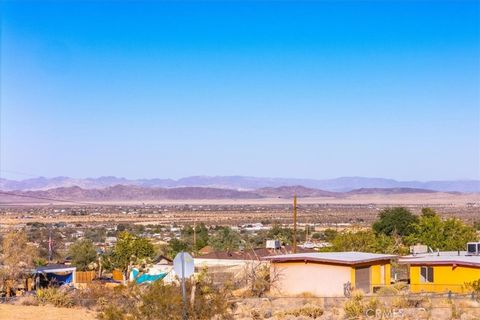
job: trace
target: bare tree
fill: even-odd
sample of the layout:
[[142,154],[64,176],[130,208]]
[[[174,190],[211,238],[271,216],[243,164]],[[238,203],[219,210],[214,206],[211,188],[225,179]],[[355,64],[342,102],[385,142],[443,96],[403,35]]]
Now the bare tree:
[[34,262],[38,255],[37,248],[28,243],[26,232],[22,230],[20,231],[13,231],[8,233],[3,237],[1,249],[0,262],[0,279],[3,280],[7,294],[9,294],[12,287],[15,283],[17,281],[26,275],[34,266]]

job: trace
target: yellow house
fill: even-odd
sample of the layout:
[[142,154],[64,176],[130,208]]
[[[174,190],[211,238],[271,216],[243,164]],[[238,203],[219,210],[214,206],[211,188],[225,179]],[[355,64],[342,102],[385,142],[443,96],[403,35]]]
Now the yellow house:
[[324,253],[308,253],[290,254],[267,257],[263,258],[270,261],[270,275],[273,293],[284,295],[296,295],[304,293],[309,293],[318,296],[344,296],[350,290],[354,288],[361,289],[366,293],[370,293],[383,286],[391,284],[391,260],[396,257],[392,255],[376,254],[360,252],[326,252]]
[[409,266],[410,288],[411,292],[431,292],[438,293],[445,292],[466,293],[472,291],[467,284],[480,279],[480,256],[476,255],[469,255],[465,252],[454,251],[456,252],[445,252],[429,253],[402,257],[399,261],[400,264],[405,264]]

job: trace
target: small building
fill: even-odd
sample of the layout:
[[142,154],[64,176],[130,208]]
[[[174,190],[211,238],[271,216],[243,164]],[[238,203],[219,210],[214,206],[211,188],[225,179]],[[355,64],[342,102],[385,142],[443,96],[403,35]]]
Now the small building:
[[49,265],[37,267],[34,272],[36,284],[36,288],[51,286],[72,285],[76,285],[76,267],[69,266],[60,264],[47,264]]
[[353,289],[361,289],[366,293],[370,293],[383,286],[391,284],[391,260],[397,256],[359,252],[327,252],[317,253],[301,253],[281,255],[267,257],[263,258],[271,262],[270,269],[273,293],[285,295],[296,295],[304,293],[309,293],[318,296],[343,296]]
[[422,292],[429,292],[436,293],[447,292],[464,293],[472,291],[467,284],[480,279],[480,255],[472,255],[465,251],[453,251],[451,252],[431,252],[416,254],[405,256],[399,259],[399,263],[408,266],[410,283],[410,290],[415,293]]

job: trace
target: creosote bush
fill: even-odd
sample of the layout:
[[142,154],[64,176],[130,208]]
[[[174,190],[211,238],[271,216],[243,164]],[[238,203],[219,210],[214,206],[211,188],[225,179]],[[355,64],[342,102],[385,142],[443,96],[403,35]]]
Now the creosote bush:
[[285,311],[277,313],[276,316],[281,319],[285,318],[286,316],[305,317],[313,318],[314,319],[319,318],[323,315],[324,311],[321,307],[311,304],[305,304],[305,305],[299,308]]
[[353,318],[351,319],[357,318],[363,315],[366,309],[366,307],[364,304],[364,300],[363,302],[364,295],[363,291],[359,290],[353,290],[350,299],[345,302],[344,307],[345,314],[347,318]]
[[58,289],[54,287],[50,287],[43,289],[38,289],[36,292],[36,296],[39,304],[50,304],[56,307],[73,307],[73,302],[69,294]]

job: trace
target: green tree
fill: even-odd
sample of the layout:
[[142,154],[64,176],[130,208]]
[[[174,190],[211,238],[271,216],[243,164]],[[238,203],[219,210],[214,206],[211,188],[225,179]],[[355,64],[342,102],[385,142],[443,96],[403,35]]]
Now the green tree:
[[230,252],[238,249],[242,241],[240,234],[236,231],[233,230],[229,227],[220,227],[214,234],[210,239],[210,245],[216,250],[222,251],[226,251]]
[[473,227],[474,225],[475,230],[480,231],[480,220],[476,220],[475,222],[474,220],[474,223]]
[[173,259],[176,255],[178,253],[182,251],[190,251],[191,246],[186,242],[176,238],[173,238],[173,239],[169,241],[168,252],[168,256]]
[[317,240],[322,238],[322,234],[318,232],[316,232],[312,234],[311,238]]
[[402,207],[397,207],[395,208],[388,208],[381,211],[379,215],[379,219],[373,224],[373,230],[378,234],[384,234],[388,236],[395,234],[402,236],[406,236],[414,232],[414,226],[418,221],[418,217],[411,212],[407,209]]
[[[277,224],[274,224],[267,234],[267,239],[271,239],[278,240],[283,244],[292,244],[293,242],[293,230],[290,228],[284,228]],[[297,239],[299,239],[300,238],[298,232],[299,231],[297,228]]]
[[431,208],[425,207],[427,208],[422,208],[421,213],[422,211],[422,216],[429,216],[431,217],[436,215],[437,214],[435,210]]
[[197,251],[204,247],[208,245],[209,237],[209,233],[207,228],[203,222],[195,226],[195,242],[194,239],[194,228],[190,226],[184,227],[181,232],[181,240],[189,244],[189,248],[193,251]]
[[426,245],[435,250],[460,250],[465,248],[467,242],[476,240],[476,235],[475,231],[472,227],[465,224],[457,218],[451,218],[444,221],[436,214],[430,214],[422,215],[418,223],[414,225],[414,232],[405,239],[405,242],[412,245],[417,243]]
[[208,245],[209,239],[209,233],[207,228],[204,223],[199,223],[201,224],[196,225],[195,229],[196,231],[196,244],[194,244],[194,249],[197,251]]
[[85,238],[90,240],[93,242],[103,242],[105,241],[107,232],[105,228],[103,227],[97,227],[99,228],[95,228],[87,229],[85,232]]
[[356,251],[377,253],[396,254],[404,253],[406,250],[398,236],[391,237],[383,234],[375,234],[372,230],[367,231],[349,232],[344,232],[338,233],[336,237],[332,241],[332,247],[329,248],[330,251]]
[[338,231],[329,228],[323,231],[323,239],[330,242],[331,241],[335,238],[338,233]]
[[126,273],[131,265],[141,265],[146,263],[154,257],[154,248],[148,239],[139,237],[127,232],[121,232],[118,236],[117,241],[109,256],[110,263],[113,268],[116,268]]
[[72,265],[78,268],[78,270],[83,271],[89,269],[89,266],[96,261],[97,255],[96,249],[91,240],[84,239],[82,240],[78,240],[74,243],[73,243],[69,249],[69,254],[72,259]]

